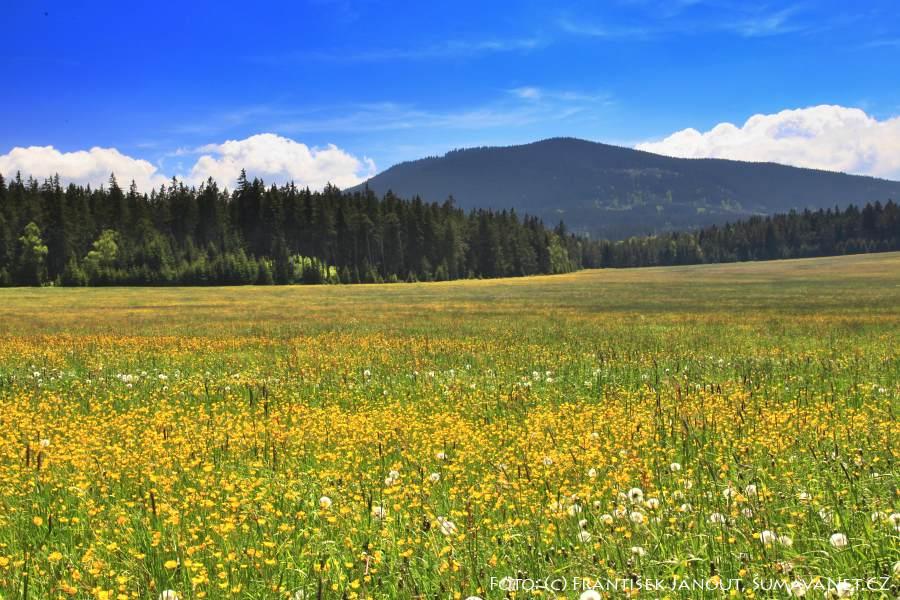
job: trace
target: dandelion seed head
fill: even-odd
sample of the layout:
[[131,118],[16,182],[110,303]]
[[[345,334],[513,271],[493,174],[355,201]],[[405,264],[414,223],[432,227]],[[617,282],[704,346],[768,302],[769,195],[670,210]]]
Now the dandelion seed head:
[[643,489],[636,487],[629,489],[627,496],[632,503],[637,504],[643,502],[644,496]]
[[788,588],[789,594],[793,597],[806,597],[808,587],[804,582],[797,580],[793,580],[790,584]]
[[454,535],[457,531],[457,527],[452,521],[447,519],[443,517],[438,517],[437,519],[441,533],[446,536]]

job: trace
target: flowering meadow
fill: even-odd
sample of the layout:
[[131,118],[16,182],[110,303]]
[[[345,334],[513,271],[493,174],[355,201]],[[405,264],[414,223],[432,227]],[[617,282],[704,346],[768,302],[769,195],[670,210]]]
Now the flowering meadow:
[[[423,284],[243,288],[5,289],[0,296],[0,597],[128,599],[261,598],[596,598],[825,597],[896,598],[900,592],[900,254],[732,265],[596,271],[526,279]],[[660,590],[638,584],[662,580]]]

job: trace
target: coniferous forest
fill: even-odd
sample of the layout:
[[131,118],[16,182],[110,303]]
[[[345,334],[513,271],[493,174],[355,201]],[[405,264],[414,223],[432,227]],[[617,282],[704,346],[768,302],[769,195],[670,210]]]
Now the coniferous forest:
[[289,185],[269,186],[242,173],[235,190],[229,193],[210,180],[196,189],[175,181],[145,195],[132,184],[126,192],[112,176],[104,187],[61,186],[58,176],[45,181],[0,178],[0,285],[212,285],[426,281],[563,273],[583,268],[652,266],[790,258],[900,250],[900,211],[893,201],[843,209],[807,211],[751,219],[693,231],[632,238],[621,241],[594,240],[569,234],[563,222],[551,229],[534,216],[518,217],[513,211],[474,210],[468,213],[456,207],[451,199],[439,204],[398,198],[390,192],[379,198],[368,189],[347,194],[330,185],[319,193]]
[[65,285],[146,285],[344,283],[443,280],[568,272],[584,266],[580,254],[585,241],[547,228],[536,219],[506,211],[462,211],[449,200],[441,204],[400,199],[389,193],[380,199],[369,191],[348,194],[328,185],[321,193],[290,186],[267,186],[242,174],[233,193],[226,193],[211,180],[196,189],[175,181],[148,194],[141,194],[132,183],[127,192],[111,177],[108,185],[97,189],[73,185],[63,188],[56,176],[40,184],[34,180],[0,181],[0,282],[7,285],[38,285],[50,282]]
[[586,250],[585,261],[605,267],[632,267],[678,265],[800,258],[893,251],[900,250],[900,205],[890,200],[885,203],[866,204],[862,209],[853,205],[844,209],[806,210],[768,216],[759,216],[720,226],[715,225],[688,232],[673,232],[655,236],[635,237],[616,242],[598,241]]

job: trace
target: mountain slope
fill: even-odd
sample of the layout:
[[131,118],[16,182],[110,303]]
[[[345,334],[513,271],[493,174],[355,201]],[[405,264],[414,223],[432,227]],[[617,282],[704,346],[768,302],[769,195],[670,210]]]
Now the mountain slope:
[[550,224],[563,220],[572,230],[615,239],[634,235],[695,227],[734,220],[756,214],[768,214],[806,208],[824,208],[900,198],[900,182],[766,163],[753,163],[716,159],[685,159],[668,157],[631,149],[570,138],[555,138],[518,146],[477,148],[453,151],[443,155],[399,164],[371,178],[365,185],[380,195],[389,190],[402,197],[417,195],[428,201],[442,201],[452,195],[459,207],[510,209],[539,216]]

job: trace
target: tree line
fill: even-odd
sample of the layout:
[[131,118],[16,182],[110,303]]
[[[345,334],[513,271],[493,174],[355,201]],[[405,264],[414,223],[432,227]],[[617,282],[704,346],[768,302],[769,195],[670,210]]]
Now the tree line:
[[319,193],[289,185],[269,186],[242,173],[232,194],[220,189],[212,179],[195,188],[174,180],[148,194],[139,192],[134,183],[125,191],[111,175],[108,185],[95,188],[71,184],[63,188],[57,175],[40,183],[32,178],[25,180],[18,174],[8,183],[0,174],[0,285],[208,285],[320,283],[367,283],[500,277],[569,272],[584,267],[582,254],[589,241],[567,234],[563,226],[551,230],[535,217],[519,217],[513,211],[461,210],[450,199],[440,204],[401,199],[389,192],[379,199],[369,190],[347,194],[330,185]]
[[654,266],[761,260],[900,250],[900,209],[893,201],[840,208],[750,218],[730,224],[617,241],[595,240],[570,234],[563,223],[549,229],[536,216],[519,218],[514,211],[461,210],[451,200],[430,204],[417,197],[402,200],[390,192],[379,198],[369,189],[348,193],[329,185],[319,193],[291,185],[271,186],[242,172],[233,193],[220,189],[212,179],[195,188],[176,181],[141,194],[133,182],[126,192],[111,175],[108,185],[95,188],[71,184],[63,188],[57,175],[43,182],[18,176],[7,182],[0,174],[0,285],[213,285],[319,283],[369,283],[503,277],[570,272],[581,268]]
[[885,203],[866,204],[863,208],[851,205],[844,209],[806,210],[768,216],[759,216],[720,226],[709,226],[695,231],[667,233],[662,235],[630,238],[623,241],[601,241],[589,248],[584,261],[606,267],[628,267],[678,265],[812,257],[900,250],[900,207],[890,200]]

